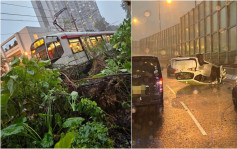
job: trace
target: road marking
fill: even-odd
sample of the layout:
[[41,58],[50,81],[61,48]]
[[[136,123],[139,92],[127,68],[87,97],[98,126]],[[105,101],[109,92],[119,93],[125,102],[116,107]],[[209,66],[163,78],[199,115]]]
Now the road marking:
[[180,102],[184,108],[186,110],[193,120],[203,135],[207,135],[207,134],[200,124],[191,112],[188,108],[184,103],[180,101]]
[[167,88],[169,88],[170,89],[172,93],[176,95],[176,94],[172,88],[167,85],[166,84]]

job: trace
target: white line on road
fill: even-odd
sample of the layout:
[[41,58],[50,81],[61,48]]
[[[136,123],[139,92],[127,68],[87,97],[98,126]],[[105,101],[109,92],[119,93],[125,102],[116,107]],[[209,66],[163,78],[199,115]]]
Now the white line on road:
[[172,88],[167,85],[166,84],[167,88],[169,88],[172,92],[172,93],[176,95],[176,94]]
[[200,124],[191,112],[188,108],[184,103],[180,101],[180,102],[184,108],[186,110],[193,120],[203,135],[207,135],[207,134]]

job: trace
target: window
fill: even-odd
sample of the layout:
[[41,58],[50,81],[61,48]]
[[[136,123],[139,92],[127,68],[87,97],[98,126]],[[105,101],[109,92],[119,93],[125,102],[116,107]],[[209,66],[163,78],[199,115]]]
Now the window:
[[188,21],[189,23],[188,15],[187,13],[185,16],[185,27],[188,27]]
[[200,20],[204,18],[204,4],[203,1],[200,5],[199,9],[200,19]]
[[237,16],[236,8],[236,4],[237,2],[232,2],[229,7],[229,13],[230,17],[229,22],[230,26],[236,25],[236,16],[237,18],[236,14]]
[[199,37],[199,33],[198,24],[195,24],[195,38]]
[[198,8],[197,6],[194,10],[194,14],[195,12],[194,16],[195,14],[194,19],[195,23],[199,22],[198,21]]
[[189,28],[187,27],[186,26],[185,31],[186,41],[190,40],[189,39]]
[[18,43],[16,39],[16,37],[15,37],[2,46],[2,49],[6,52],[13,48],[14,47],[18,45]]
[[193,11],[190,11],[189,14],[190,21],[190,25],[194,24],[193,23]]
[[192,25],[191,27],[190,25],[190,39],[193,39],[194,37],[194,35],[193,30],[194,30]]
[[204,42],[204,37],[200,39],[200,43],[201,49],[200,50],[200,54],[204,54],[205,52],[205,42],[204,44],[205,40]]
[[236,43],[237,39],[237,27],[234,27],[230,29],[229,32],[229,43],[230,47],[229,45],[230,51],[232,51],[237,50],[237,41]]
[[69,45],[73,52],[74,53],[80,52],[83,51],[82,45],[81,44],[79,40],[80,39],[69,39],[69,44],[71,45]]
[[102,37],[101,36],[97,36],[96,38],[98,41],[102,41]]
[[218,40],[218,33],[215,33],[213,36],[213,51],[214,53],[219,51]]
[[212,1],[212,12],[215,12],[218,8],[218,2],[216,1]]
[[52,41],[54,42],[47,43],[48,54],[49,54],[50,59],[53,59],[60,58],[64,52],[62,47],[60,43],[61,42],[56,41]]
[[191,56],[194,55],[194,44],[192,40],[190,43],[190,54]]
[[200,23],[200,36],[204,36],[204,21],[203,19]]
[[211,24],[210,20],[210,16],[206,18],[206,35],[210,34],[210,24]]
[[216,12],[213,16],[213,20],[212,24],[213,32],[216,32],[218,27],[217,24],[218,26],[218,20],[217,22],[218,17],[217,19],[217,14]]
[[227,23],[226,18],[226,7],[224,8],[220,11],[220,27],[221,29],[226,28],[226,21]]
[[92,46],[96,46],[97,45],[97,41],[95,37],[90,37],[91,43],[94,45]]
[[206,53],[210,53],[211,51],[211,36],[207,36],[206,39]]
[[226,42],[227,42],[226,37],[227,39],[226,34],[226,29],[225,31],[221,31],[220,34],[220,50],[221,52],[226,51],[228,50]]
[[220,1],[220,6],[223,7],[225,6],[226,1]]
[[189,42],[186,42],[186,51],[185,55],[188,56],[189,56]]
[[195,54],[198,54],[199,52],[199,39],[195,40]]
[[185,44],[182,44],[181,55],[184,55],[185,53]]
[[205,1],[205,7],[206,15],[207,17],[210,13],[210,1]]

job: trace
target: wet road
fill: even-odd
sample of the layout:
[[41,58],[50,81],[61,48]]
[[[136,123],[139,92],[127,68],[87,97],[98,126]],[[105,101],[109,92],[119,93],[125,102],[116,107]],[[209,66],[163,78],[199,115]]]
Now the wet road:
[[173,148],[232,148],[237,147],[237,114],[234,110],[231,93],[233,85],[233,82],[225,81],[220,85],[196,86],[192,86],[179,82],[173,78],[166,78],[166,70],[163,71],[164,89],[164,108],[163,110],[155,106],[135,110],[137,111],[133,114],[132,127],[132,140],[133,147]]

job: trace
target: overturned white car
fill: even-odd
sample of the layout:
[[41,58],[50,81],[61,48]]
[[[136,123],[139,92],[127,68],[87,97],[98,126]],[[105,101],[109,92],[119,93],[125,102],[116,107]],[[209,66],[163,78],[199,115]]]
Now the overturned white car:
[[196,57],[182,57],[172,58],[171,61],[171,67],[174,71],[176,79],[181,82],[183,82],[189,84],[197,85],[206,84],[218,84],[222,82],[222,81],[225,77],[226,73],[225,68],[224,70],[222,66],[218,66],[203,60],[203,55],[201,54],[197,54]]

